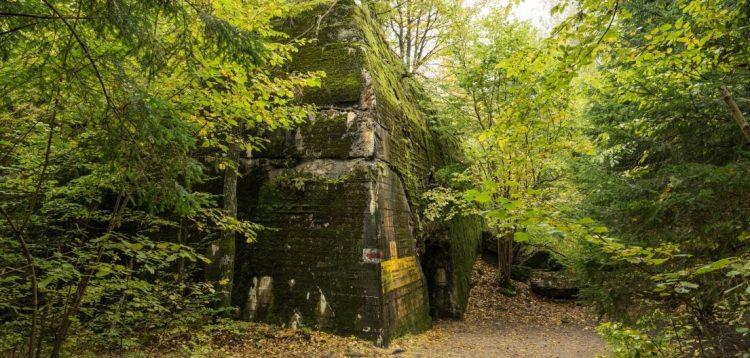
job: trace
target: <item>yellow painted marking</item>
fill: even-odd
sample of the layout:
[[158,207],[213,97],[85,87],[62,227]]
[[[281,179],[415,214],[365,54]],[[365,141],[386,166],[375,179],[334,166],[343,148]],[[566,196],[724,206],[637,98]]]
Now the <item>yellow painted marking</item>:
[[406,257],[386,260],[381,263],[381,280],[383,293],[389,292],[417,281],[421,279],[420,269],[415,256],[410,256]]

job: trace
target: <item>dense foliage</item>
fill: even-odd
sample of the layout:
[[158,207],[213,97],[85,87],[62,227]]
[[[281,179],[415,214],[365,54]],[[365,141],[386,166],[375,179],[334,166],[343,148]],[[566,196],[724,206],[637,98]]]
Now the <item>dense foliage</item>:
[[[591,126],[589,133],[597,145],[597,154],[580,161],[576,167],[582,191],[586,193],[584,210],[611,230],[587,239],[582,267],[586,282],[591,285],[587,293],[603,312],[637,329],[619,337],[634,350],[660,355],[687,355],[730,356],[750,349],[748,333],[750,226],[750,146],[723,99],[721,88],[726,85],[741,108],[747,108],[750,53],[746,45],[750,22],[750,3],[746,1],[629,1],[608,4],[583,4],[581,11],[600,18],[607,14],[613,23],[596,46],[599,76],[590,86],[591,106],[585,115]],[[616,324],[604,327],[608,332],[621,336]]]
[[202,282],[200,271],[206,259],[198,253],[221,232],[238,232],[251,239],[258,226],[238,221],[219,206],[221,200],[203,184],[218,169],[237,170],[237,158],[225,154],[233,147],[249,152],[261,144],[255,136],[265,128],[285,127],[305,117],[309,108],[295,104],[296,89],[317,84],[318,74],[280,74],[278,70],[299,43],[272,29],[271,21],[304,9],[310,4],[273,1],[42,1],[13,1],[0,3],[0,107],[0,283],[0,351],[17,355],[60,354],[67,345],[123,349],[143,344],[160,345],[163,338],[186,333],[190,326],[212,316],[214,286]]

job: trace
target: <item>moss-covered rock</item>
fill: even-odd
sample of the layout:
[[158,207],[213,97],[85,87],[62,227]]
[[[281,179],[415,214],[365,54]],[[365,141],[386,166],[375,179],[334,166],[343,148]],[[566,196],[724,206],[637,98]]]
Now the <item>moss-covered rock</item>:
[[532,275],[533,269],[529,267],[521,265],[511,265],[511,279],[521,282],[528,282]]
[[547,270],[556,271],[562,270],[564,267],[554,256],[551,252],[541,249],[534,249],[529,255],[529,256],[522,261],[522,265],[535,269]]
[[569,299],[576,298],[579,292],[579,286],[571,276],[562,271],[552,272],[554,271],[544,271],[538,270],[533,273],[530,284],[531,291],[538,295],[549,298],[558,299]]

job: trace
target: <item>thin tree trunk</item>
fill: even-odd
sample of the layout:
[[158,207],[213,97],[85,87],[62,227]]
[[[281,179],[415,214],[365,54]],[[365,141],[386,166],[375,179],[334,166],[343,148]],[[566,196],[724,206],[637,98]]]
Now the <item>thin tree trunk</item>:
[[407,0],[405,4],[406,6],[406,42],[405,40],[406,46],[406,50],[405,63],[408,69],[411,62],[412,50],[413,43],[412,36],[413,17],[412,16],[412,2]]
[[[221,295],[221,307],[227,307],[231,306],[231,294],[233,286],[234,271],[235,243],[235,232],[232,230],[226,230],[222,234],[219,244],[219,261],[220,279],[219,283]],[[223,208],[226,215],[236,219],[237,213],[237,188],[238,174],[236,165],[232,165],[225,168],[223,191]],[[229,159],[234,163],[239,162],[240,148],[236,143],[230,145],[229,152]]]
[[498,245],[498,258],[499,280],[500,286],[507,288],[511,286],[511,273],[510,273],[512,262],[512,235],[503,235],[498,237],[497,241]]
[[513,235],[508,235],[507,233],[497,238],[497,259],[498,271],[500,274],[500,287],[511,288],[510,275],[510,268],[513,263]]
[[[95,273],[94,267],[101,262],[106,248],[104,240],[99,246],[96,258],[90,264],[91,268],[89,268],[80,280],[72,297],[72,303],[67,304],[56,333],[52,351],[51,357],[59,357],[62,350],[62,346],[66,339],[71,322],[70,318],[76,316],[91,279]],[[130,199],[125,193],[118,196],[105,236],[110,234],[120,226],[123,213]]]
[[723,98],[730,110],[734,119],[735,119],[747,141],[750,143],[750,126],[728,90],[726,86],[721,86],[721,90]]
[[[35,357],[35,342],[37,330],[38,308],[39,302],[38,295],[39,297],[38,281],[36,267],[33,257],[21,232],[17,232],[16,236],[21,246],[23,254],[29,267],[29,275],[31,283],[32,299],[32,303],[33,307],[30,332],[28,343],[28,357]],[[10,218],[6,219],[10,222]]]
[[[56,96],[53,107],[52,112],[49,131],[47,139],[44,160],[37,184],[33,195],[30,200],[29,209],[21,223],[16,225],[8,213],[3,208],[2,213],[12,230],[21,247],[23,256],[26,260],[29,267],[29,276],[31,283],[32,303],[33,307],[28,345],[28,357],[34,357],[36,346],[38,312],[39,300],[39,292],[36,265],[28,244],[24,238],[25,232],[42,194],[42,189],[49,165],[52,146],[52,142],[56,119],[56,111],[60,98]],[[59,86],[58,88],[58,95],[59,97]]]
[[[236,253],[235,241],[236,237],[234,230],[225,230],[222,234],[220,239],[212,246],[212,258],[216,261],[212,264],[213,268],[209,274],[209,279],[214,282],[220,295],[221,299],[219,303],[220,307],[231,307],[232,292],[234,284],[234,261]],[[226,216],[237,219],[237,189],[239,161],[241,153],[241,144],[239,140],[243,134],[244,130],[244,126],[240,125],[235,129],[237,138],[230,142],[228,156],[230,163],[224,170],[223,195],[223,209]]]
[[[185,258],[180,257],[178,261],[178,265],[177,270],[178,274],[177,277],[177,281],[180,282],[184,279],[185,263]],[[184,237],[183,239],[185,223],[183,218],[181,218],[179,223],[177,235],[178,244],[183,245],[184,243]]]
[[[45,304],[44,312],[40,319],[39,328],[39,333],[40,337],[44,337],[44,332],[47,320],[50,316],[51,312],[50,312],[53,305],[53,298],[49,298]],[[44,339],[37,340],[37,344],[35,356],[36,358],[40,358],[43,352],[43,348],[42,344]]]

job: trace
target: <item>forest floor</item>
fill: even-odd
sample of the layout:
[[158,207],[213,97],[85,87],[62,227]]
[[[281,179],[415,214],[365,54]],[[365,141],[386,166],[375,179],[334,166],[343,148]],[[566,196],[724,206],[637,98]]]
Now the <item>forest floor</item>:
[[473,286],[465,319],[461,321],[436,321],[432,329],[422,334],[404,337],[396,340],[386,349],[375,347],[369,342],[349,337],[341,337],[319,332],[268,328],[267,332],[254,339],[241,340],[235,343],[214,346],[209,356],[260,357],[375,357],[380,356],[421,357],[593,357],[606,354],[606,346],[595,330],[595,320],[588,308],[569,301],[560,302],[543,299],[531,293],[527,284],[518,283],[518,294],[513,297],[506,297],[499,292],[495,283],[497,275],[496,268],[479,259],[472,275]]

